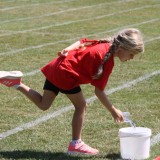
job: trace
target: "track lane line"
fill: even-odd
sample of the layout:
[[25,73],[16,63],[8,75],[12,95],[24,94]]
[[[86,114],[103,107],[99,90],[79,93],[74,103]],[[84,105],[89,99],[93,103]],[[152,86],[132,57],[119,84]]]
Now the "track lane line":
[[[61,43],[67,42],[71,41],[76,40],[79,38],[82,38],[80,37],[75,37],[77,38],[73,38],[60,41],[46,43],[34,46],[27,47],[25,48],[17,49],[5,52],[0,53],[0,56],[11,56],[18,53],[34,49],[37,49],[49,46],[54,45]],[[86,35],[86,37],[90,37],[91,36],[103,34],[111,32],[117,31],[121,29],[130,27],[134,27],[150,23],[155,22],[160,20],[160,18],[155,18],[157,19],[153,19],[146,21],[144,21],[139,23],[128,25],[121,27],[116,28],[111,30],[108,30],[103,32],[99,32],[95,34],[90,34]],[[159,39],[159,37],[156,38]]]
[[102,6],[115,4],[119,3],[135,1],[136,0],[123,0],[116,2],[112,2],[108,3],[108,2],[97,4],[86,6],[81,7],[73,8],[68,9],[55,12],[45,14],[36,16],[28,17],[24,18],[20,18],[8,20],[0,21],[0,24],[10,23],[11,22],[24,21],[34,19],[48,17],[55,15],[56,15],[68,12],[76,11],[85,9],[92,8],[96,7],[97,8]]
[[66,2],[79,1],[77,0],[64,0],[64,1],[50,2],[46,3],[42,3],[30,4],[26,5],[28,4],[24,5],[11,7],[0,8],[0,11],[4,12],[5,11],[11,10],[24,8],[37,6],[41,5],[54,4],[66,3]]
[[129,9],[124,11],[115,12],[108,14],[95,17],[82,19],[78,20],[64,22],[62,23],[50,24],[50,25],[37,28],[34,28],[26,30],[11,32],[13,31],[9,30],[7,31],[11,33],[9,33],[1,34],[0,37],[14,35],[18,34],[22,34],[30,32],[42,30],[51,28],[56,27],[67,25],[73,24],[76,23],[88,21],[101,19],[104,18],[121,14],[133,11],[142,10],[140,9],[145,9],[153,7],[159,7],[160,5],[160,4],[155,4],[157,5],[148,5],[136,8]]

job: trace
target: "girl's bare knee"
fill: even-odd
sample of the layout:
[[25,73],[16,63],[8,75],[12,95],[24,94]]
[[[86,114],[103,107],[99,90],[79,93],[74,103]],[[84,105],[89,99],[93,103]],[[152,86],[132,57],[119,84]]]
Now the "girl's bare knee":
[[84,104],[78,105],[80,106],[75,106],[75,110],[81,112],[85,112],[87,107],[87,105],[85,101]]

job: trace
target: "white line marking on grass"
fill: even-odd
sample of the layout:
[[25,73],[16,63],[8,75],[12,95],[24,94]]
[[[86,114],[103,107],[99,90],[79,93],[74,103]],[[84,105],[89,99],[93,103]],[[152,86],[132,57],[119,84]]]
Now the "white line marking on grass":
[[20,8],[32,7],[41,5],[50,4],[57,4],[69,2],[75,1],[79,1],[77,0],[64,0],[64,1],[50,2],[42,3],[30,4],[26,5],[28,4],[24,5],[11,7],[0,8],[0,11],[7,11],[9,10],[20,9],[18,8],[22,9]]
[[59,110],[52,113],[48,113],[48,114],[37,119],[28,123],[26,123],[11,130],[9,130],[6,132],[0,134],[0,140],[5,138],[16,133],[20,131],[23,131],[24,130],[35,126],[52,118],[56,117],[62,114],[62,113],[66,113],[66,112],[71,110],[72,108],[73,110],[73,106],[71,105],[66,107],[65,107]]
[[68,21],[63,23],[59,23],[55,24],[56,23],[46,26],[37,28],[33,28],[28,30],[17,31],[13,32],[10,31],[10,33],[2,34],[1,33],[0,37],[4,36],[8,36],[18,34],[22,34],[35,31],[47,29],[60,26],[73,24],[74,23],[84,22],[87,21],[100,19],[116,15],[118,14],[118,15],[120,14],[129,12],[139,10],[148,8],[153,7],[157,7],[160,5],[147,5],[145,6],[132,9],[130,9],[123,11],[116,12],[105,15],[103,15],[95,17],[83,19],[72,21]]
[[[15,54],[26,51],[34,49],[36,49],[49,46],[57,44],[71,41],[76,40],[79,38],[82,38],[80,37],[75,37],[77,38],[68,39],[60,41],[53,42],[41,44],[41,45],[27,47],[27,48],[18,49],[6,52],[4,52],[0,53],[0,56],[7,56]],[[155,22],[160,20],[160,18],[155,18],[157,19],[154,19],[146,21],[139,23],[134,24],[125,26],[123,26],[123,28],[133,27],[149,23]],[[115,31],[122,29],[122,27],[120,27],[118,28],[114,28],[116,29],[109,30],[105,32],[101,32],[97,33],[96,35],[104,33],[107,33]],[[90,35],[86,35],[86,37],[92,36],[96,34],[89,34]],[[159,37],[155,37],[158,39],[159,39]]]
[[56,12],[45,14],[37,16],[22,18],[20,18],[8,20],[1,21],[0,24],[3,24],[13,22],[22,21],[34,19],[47,17],[55,15],[64,13],[72,11],[76,11],[80,10],[85,9],[96,7],[97,8],[102,6],[115,4],[120,3],[133,1],[135,0],[120,0],[122,1],[108,3],[108,2],[97,4],[86,6],[74,8],[64,10]]
[[34,70],[30,72],[24,74],[24,78],[26,76],[31,76],[36,74],[40,72],[40,70],[38,69],[36,70]]
[[5,0],[5,2],[10,3],[11,2],[15,2],[15,0]]
[[[74,109],[73,105],[70,105],[65,107],[61,109],[60,109],[57,111],[50,113],[47,114],[33,121],[23,124],[22,125],[15,128],[7,131],[0,134],[0,140],[1,140],[7,137],[16,133],[30,128],[42,123],[42,122],[46,122],[48,120],[52,118],[54,118],[73,109]],[[148,79],[159,74],[160,74],[160,70],[156,70],[158,71],[155,71],[149,74],[147,74],[136,79],[129,82],[127,82],[115,88],[113,88],[109,90],[105,91],[107,95],[109,95],[113,93],[123,89],[128,88],[137,84],[138,83]],[[98,98],[95,96],[92,97],[87,99],[87,103],[90,103],[96,100]],[[160,141],[159,136],[155,138],[154,139],[154,140],[159,141]],[[152,143],[154,143],[153,141]]]

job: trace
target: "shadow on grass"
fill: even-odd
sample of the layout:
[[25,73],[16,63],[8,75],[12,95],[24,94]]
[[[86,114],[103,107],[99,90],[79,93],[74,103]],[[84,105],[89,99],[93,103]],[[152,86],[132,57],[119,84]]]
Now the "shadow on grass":
[[105,159],[115,160],[119,159],[120,155],[118,154],[113,154],[115,153],[106,155],[90,156],[72,156],[65,154],[67,153],[59,152],[49,152],[37,151],[33,151],[29,150],[21,151],[17,150],[19,151],[0,151],[0,158],[13,159],[26,159],[43,160],[77,160],[94,159],[92,160],[96,159],[103,160],[101,159],[107,160]]

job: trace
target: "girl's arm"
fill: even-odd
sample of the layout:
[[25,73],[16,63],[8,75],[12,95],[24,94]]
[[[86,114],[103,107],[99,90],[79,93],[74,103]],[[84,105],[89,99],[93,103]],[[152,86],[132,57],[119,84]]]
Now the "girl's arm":
[[111,114],[116,122],[123,122],[124,120],[123,116],[121,111],[117,109],[112,105],[104,91],[99,89],[100,88],[95,87],[95,93],[98,98],[101,102],[108,110]]
[[59,56],[64,56],[65,58],[68,54],[68,51],[73,50],[80,47],[81,44],[80,41],[78,41],[74,43],[68,47],[59,52],[58,53]]
[[76,42],[64,49],[64,50],[68,50],[67,51],[75,49],[80,47],[81,44],[80,41],[78,41]]

